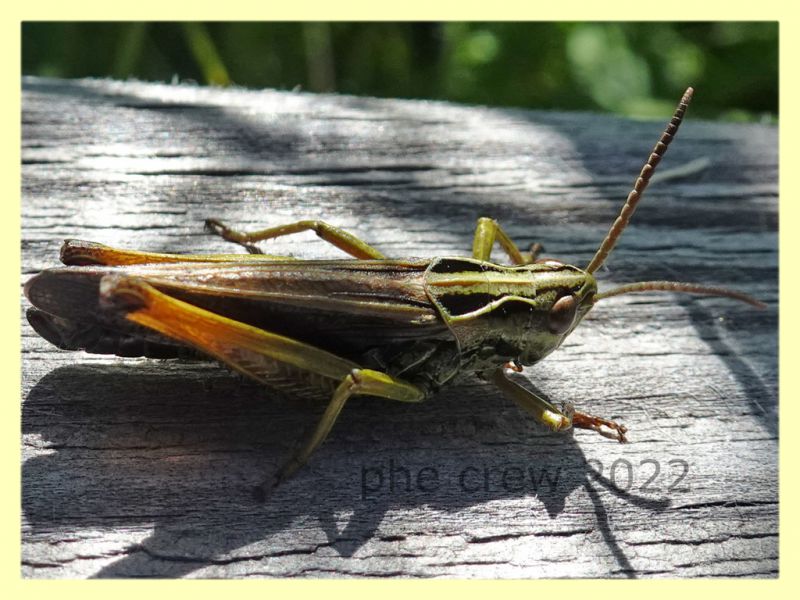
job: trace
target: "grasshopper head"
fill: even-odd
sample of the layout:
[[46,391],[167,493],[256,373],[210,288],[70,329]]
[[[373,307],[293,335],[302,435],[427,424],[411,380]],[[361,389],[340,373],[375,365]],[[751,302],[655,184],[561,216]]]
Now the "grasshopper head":
[[532,303],[534,310],[529,313],[528,321],[524,325],[520,322],[520,337],[518,346],[521,351],[517,359],[520,364],[527,365],[535,363],[560,346],[563,341],[577,326],[594,305],[598,285],[593,275],[576,267],[553,260],[547,259],[528,266],[537,292]]
[[539,327],[552,336],[556,348],[569,333],[573,331],[594,304],[598,288],[595,277],[589,272],[553,259],[546,259],[528,267],[534,271],[534,280],[541,302],[537,308],[540,313],[544,315],[544,321]]
[[473,366],[476,371],[496,368],[497,364],[512,361],[527,365],[535,363],[556,349],[592,307],[597,293],[597,284],[592,274],[573,266],[549,259],[523,265],[503,266],[460,257],[435,259],[426,273],[426,290],[443,320],[457,339],[462,352],[471,356],[476,362]]
[[594,275],[610,254],[628,223],[657,166],[678,130],[693,93],[692,88],[687,88],[672,118],[641,171],[618,216],[587,267],[583,270],[548,258],[515,267],[501,267],[469,259],[442,259],[431,266],[428,275],[428,292],[462,348],[473,350],[476,371],[492,368],[503,362],[527,365],[536,363],[558,347],[599,300],[627,293],[655,291],[685,292],[733,298],[763,309],[764,304],[746,294],[722,288],[679,282],[651,281],[634,283],[599,293]]
[[593,306],[597,292],[597,282],[592,274],[573,266],[549,259],[530,264],[507,267],[464,258],[438,259],[427,274],[427,292],[464,351],[476,360],[475,371],[495,368],[497,364],[512,361],[525,365],[534,364],[558,348]]
[[648,281],[629,284],[599,293],[593,273],[605,262],[627,225],[651,178],[680,125],[693,93],[692,88],[687,88],[671,120],[641,171],[618,216],[587,267],[583,270],[551,260],[539,260],[531,269],[550,266],[553,270],[549,281],[546,270],[536,274],[538,289],[546,286],[547,292],[541,294],[542,306],[538,307],[541,314],[546,314],[546,321],[538,325],[543,332],[518,360],[524,365],[535,362],[560,345],[563,340],[580,322],[596,302],[614,296],[631,293],[657,291],[682,292],[726,297],[738,300],[759,308],[766,307],[763,303],[743,293],[728,289],[682,282],[664,281]]

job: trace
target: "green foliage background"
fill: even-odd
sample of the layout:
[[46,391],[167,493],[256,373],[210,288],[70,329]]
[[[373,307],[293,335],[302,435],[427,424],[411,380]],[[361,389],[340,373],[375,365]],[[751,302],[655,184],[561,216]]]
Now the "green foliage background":
[[165,22],[73,23],[28,22],[22,25],[22,73],[62,77],[103,76],[149,80],[191,80],[210,85],[236,85],[392,97],[445,99],[464,103],[522,107],[609,111],[630,116],[660,116],[669,111],[686,86],[693,85],[702,99],[693,109],[703,117],[730,120],[775,120],[778,113],[778,24],[774,22],[594,23],[548,22],[389,22],[169,23]]

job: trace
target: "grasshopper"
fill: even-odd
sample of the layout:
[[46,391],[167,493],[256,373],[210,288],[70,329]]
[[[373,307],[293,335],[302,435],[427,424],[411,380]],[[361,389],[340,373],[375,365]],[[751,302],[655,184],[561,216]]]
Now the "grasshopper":
[[[732,298],[763,308],[763,303],[733,290],[679,282],[645,281],[599,292],[594,273],[604,263],[627,225],[654,172],[681,123],[694,90],[688,88],[646,162],[620,212],[589,264],[583,269],[538,255],[542,247],[535,243],[527,253],[520,250],[494,219],[480,218],[476,226],[471,258],[391,259],[350,233],[321,221],[303,221],[249,233],[237,231],[211,218],[205,224],[210,231],[249,250],[249,254],[177,255],[118,249],[91,242],[65,240],[60,257],[66,267],[45,270],[28,281],[23,289],[32,306],[27,313],[28,322],[43,337],[61,349],[130,356],[165,358],[196,354],[215,359],[254,380],[277,388],[306,389],[327,394],[330,400],[313,433],[271,479],[273,487],[296,472],[324,441],[348,399],[359,394],[413,403],[422,401],[462,375],[473,374],[494,384],[535,419],[553,431],[583,428],[620,442],[627,441],[625,425],[573,409],[570,403],[561,408],[511,380],[512,373],[534,364],[555,350],[598,302],[621,294],[656,291],[685,292]],[[353,258],[337,260],[306,260],[262,254],[255,243],[309,229]],[[497,242],[513,265],[501,265],[489,260]]]

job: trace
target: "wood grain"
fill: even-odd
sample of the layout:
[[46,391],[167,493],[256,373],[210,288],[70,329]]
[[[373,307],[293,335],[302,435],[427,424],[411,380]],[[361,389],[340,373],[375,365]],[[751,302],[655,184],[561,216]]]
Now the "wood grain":
[[[350,401],[328,441],[308,466],[261,505],[253,500],[250,489],[277,466],[321,412],[323,406],[263,389],[213,364],[102,357],[56,350],[22,323],[22,576],[29,578],[144,577],[777,577],[778,568],[777,421],[777,128],[697,121],[690,110],[686,121],[629,228],[600,276],[601,288],[641,279],[673,279],[736,287],[769,303],[765,312],[725,300],[663,294],[619,297],[600,305],[557,353],[525,373],[543,395],[628,424],[632,444],[620,445],[587,433],[547,434],[486,383],[460,384],[420,407],[367,398]],[[22,278],[55,264],[64,237],[161,252],[232,252],[234,247],[203,232],[202,219],[212,216],[248,229],[318,217],[351,231],[392,256],[467,255],[476,218],[496,217],[520,245],[543,242],[547,254],[583,266],[590,259],[665,123],[596,115],[480,108],[439,103],[113,81],[24,78],[22,101]],[[266,252],[310,258],[341,255],[309,233],[266,243]]]

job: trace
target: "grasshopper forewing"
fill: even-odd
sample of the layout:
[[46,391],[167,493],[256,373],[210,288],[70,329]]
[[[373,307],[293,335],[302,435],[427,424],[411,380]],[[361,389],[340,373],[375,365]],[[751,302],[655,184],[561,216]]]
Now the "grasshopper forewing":
[[[211,218],[205,225],[214,233],[245,247],[250,254],[180,255],[123,250],[89,242],[66,240],[60,256],[65,267],[43,271],[27,282],[24,292],[32,305],[27,320],[39,334],[60,348],[125,356],[176,357],[192,354],[213,358],[252,379],[278,388],[305,389],[326,394],[330,401],[313,434],[270,481],[273,485],[294,473],[324,440],[347,400],[354,395],[368,395],[406,402],[420,402],[462,375],[474,375],[494,383],[529,414],[554,431],[581,427],[624,443],[627,428],[615,422],[574,410],[569,402],[561,409],[511,380],[510,374],[537,362],[555,350],[599,300],[624,293],[661,290],[724,296],[763,306],[747,295],[729,290],[679,282],[641,282],[599,293],[593,273],[603,264],[625,228],[652,175],[678,129],[693,92],[689,88],[641,172],[615,223],[585,270],[538,256],[539,244],[523,253],[493,219],[480,218],[474,236],[472,257],[439,257],[431,259],[391,259],[353,235],[321,221],[303,221],[250,233],[238,232]],[[352,257],[340,260],[305,260],[261,254],[256,244],[261,241],[310,229]],[[490,262],[495,242],[508,254],[511,266]]]

